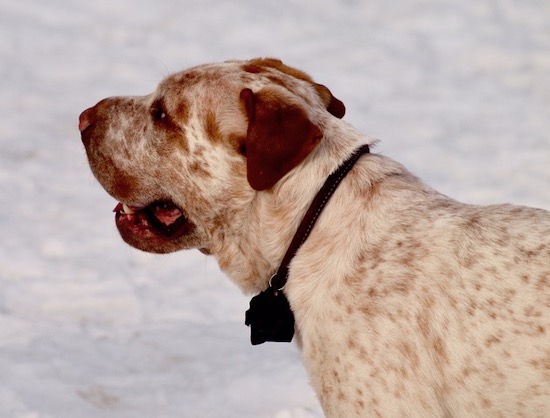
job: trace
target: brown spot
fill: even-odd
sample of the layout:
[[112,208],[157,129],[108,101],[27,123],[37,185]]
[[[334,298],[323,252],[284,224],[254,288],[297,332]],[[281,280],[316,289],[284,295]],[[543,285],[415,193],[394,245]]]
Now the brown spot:
[[241,68],[246,72],[252,73],[254,74],[261,73],[266,71],[264,67],[257,65],[253,63],[246,63],[248,64],[244,64]]
[[[192,71],[186,71],[186,72],[175,75],[172,80],[168,79],[166,85],[167,89],[179,88],[180,89],[188,88],[195,85],[205,78],[205,77],[198,72]],[[177,84],[177,87],[173,86]]]
[[376,315],[376,310],[373,304],[368,303],[359,308],[360,312],[366,316],[367,318],[371,318]]
[[345,323],[344,322],[344,317],[342,315],[338,315],[333,318],[333,321],[339,324]]
[[378,368],[373,368],[373,369],[369,375],[372,379],[373,379],[377,378],[380,374],[380,369]]
[[466,223],[465,221],[464,227],[469,229],[478,230],[481,226],[480,217],[477,215],[473,215]]
[[496,266],[489,266],[484,269],[486,272],[493,276],[497,276],[498,272],[498,270]]
[[447,364],[449,361],[447,352],[443,341],[441,337],[436,337],[433,341],[433,349],[439,364],[441,365],[443,364]]
[[[187,140],[185,128],[175,128],[177,129],[172,129],[167,132],[166,133],[167,138],[165,142],[167,144],[174,144],[179,147],[185,153],[189,153],[189,145]],[[170,147],[166,147],[163,149],[166,154],[171,155],[173,154],[173,149]]]
[[404,358],[413,370],[417,369],[420,363],[419,356],[414,350],[412,346],[407,342],[403,342],[397,346],[398,349]]
[[414,254],[410,253],[406,253],[403,257],[401,261],[402,264],[409,267],[412,267],[414,262],[416,258]]
[[362,347],[362,346],[358,348],[358,354],[357,354],[359,359],[364,362],[372,363],[369,359],[368,354],[364,347]]
[[207,167],[204,162],[195,160],[190,164],[189,168],[194,177],[195,176],[206,178],[211,177],[211,176],[210,172],[205,168]]
[[379,266],[383,261],[382,253],[380,248],[376,246],[371,248],[367,255],[367,258],[370,264],[369,269],[373,270]]
[[477,303],[472,299],[471,298],[466,309],[469,316],[474,316],[476,312],[477,308]]
[[193,151],[193,154],[197,159],[202,158],[206,158],[205,156],[207,149],[206,151],[206,147],[205,147],[200,144],[196,144]]
[[183,124],[187,123],[188,121],[190,116],[189,105],[186,100],[181,100],[178,104],[174,113],[174,117],[177,121],[178,123]]
[[309,75],[302,71],[288,66],[281,61],[277,59],[271,58],[257,58],[250,61],[242,67],[248,72],[257,73],[262,71],[262,67],[272,68],[291,76],[302,80],[307,81],[312,83],[313,81]]
[[467,269],[471,269],[477,264],[479,256],[473,255],[468,255],[460,260],[460,264]]
[[485,344],[487,348],[489,348],[494,344],[499,343],[501,342],[501,338],[498,337],[493,335],[487,339]]
[[484,409],[488,409],[492,407],[492,402],[489,400],[485,398],[482,398],[482,406]]
[[312,358],[317,358],[319,355],[319,349],[318,349],[316,344],[314,343],[312,343],[310,347],[310,354]]
[[428,338],[430,333],[430,325],[429,320],[425,315],[421,314],[417,314],[416,317],[418,327],[420,331],[425,338]]
[[349,336],[348,339],[347,344],[349,349],[353,349],[352,350],[357,348],[357,344],[354,336]]
[[397,399],[401,399],[403,397],[404,393],[404,386],[402,383],[398,383],[398,384],[395,390],[394,391],[394,395]]
[[409,293],[410,292],[412,279],[408,278],[406,278],[396,283],[391,286],[391,290],[405,295]]
[[468,378],[471,375],[476,374],[480,371],[478,369],[470,367],[465,367],[463,370],[463,374],[464,378]]
[[536,308],[537,307],[531,305],[531,306],[528,307],[524,309],[524,315],[527,317],[540,317],[542,316],[542,312]]
[[343,280],[345,284],[351,288],[353,288],[357,287],[357,284],[361,283],[363,280],[363,275],[358,272],[357,272],[353,274],[348,274],[343,277]]
[[281,78],[274,75],[269,75],[267,78],[273,83],[282,87],[286,89],[291,92],[293,92],[293,90],[290,85],[283,80]]
[[215,114],[211,111],[208,111],[206,115],[205,122],[205,130],[209,140],[215,143],[221,143],[223,138],[222,136],[218,122],[217,122]]
[[537,282],[537,289],[539,292],[543,292],[550,287],[550,272],[545,272],[543,273],[542,273],[538,281]]
[[424,288],[424,292],[426,296],[424,297],[423,304],[423,308],[427,311],[431,309],[435,304],[435,297],[428,293],[428,292],[427,288]]

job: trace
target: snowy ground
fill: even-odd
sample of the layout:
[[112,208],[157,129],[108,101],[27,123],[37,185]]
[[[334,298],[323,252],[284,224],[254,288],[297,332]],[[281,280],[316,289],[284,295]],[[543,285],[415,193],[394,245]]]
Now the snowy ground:
[[383,140],[376,150],[397,159],[445,194],[474,203],[511,201],[550,209],[550,3],[546,0],[394,0],[244,0],[239,2],[154,0],[85,1],[81,0],[2,0],[0,10],[0,418],[167,417],[309,418],[322,416],[294,346],[282,344],[249,346],[249,331],[242,323],[248,300],[218,271],[215,262],[195,251],[164,256],[145,255],[124,245],[117,235],[110,211],[115,204],[94,180],[88,168],[76,126],[79,112],[108,95],[149,93],[167,73],[205,62],[257,56],[276,56],[312,74],[348,105],[347,119],[366,133]]

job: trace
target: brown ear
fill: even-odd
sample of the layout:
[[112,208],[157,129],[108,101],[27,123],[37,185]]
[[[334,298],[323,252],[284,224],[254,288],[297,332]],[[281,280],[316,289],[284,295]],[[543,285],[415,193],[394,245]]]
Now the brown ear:
[[342,101],[333,96],[329,89],[325,86],[320,84],[315,84],[316,89],[319,95],[323,101],[328,111],[333,115],[340,119],[344,116],[346,111],[345,106]]
[[241,91],[240,99],[243,104],[247,114],[249,123],[244,148],[247,158],[247,176],[249,184],[256,190],[260,191],[271,188],[285,175],[305,159],[318,144],[323,135],[320,129],[310,121],[305,111],[296,105],[287,103],[274,89],[264,89],[256,93],[247,88]]

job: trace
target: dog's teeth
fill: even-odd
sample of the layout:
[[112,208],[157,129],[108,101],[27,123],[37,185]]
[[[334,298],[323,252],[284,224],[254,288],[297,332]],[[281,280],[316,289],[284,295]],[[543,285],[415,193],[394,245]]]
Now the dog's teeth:
[[123,204],[123,210],[125,214],[130,215],[134,214],[136,212],[130,208],[130,207],[125,204]]

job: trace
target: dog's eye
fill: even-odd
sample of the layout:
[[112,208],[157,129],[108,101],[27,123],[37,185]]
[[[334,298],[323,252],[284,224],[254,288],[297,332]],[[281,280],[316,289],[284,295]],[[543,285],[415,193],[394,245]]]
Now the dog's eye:
[[161,101],[157,101],[152,105],[151,110],[151,115],[154,121],[162,121],[167,119],[167,114]]

